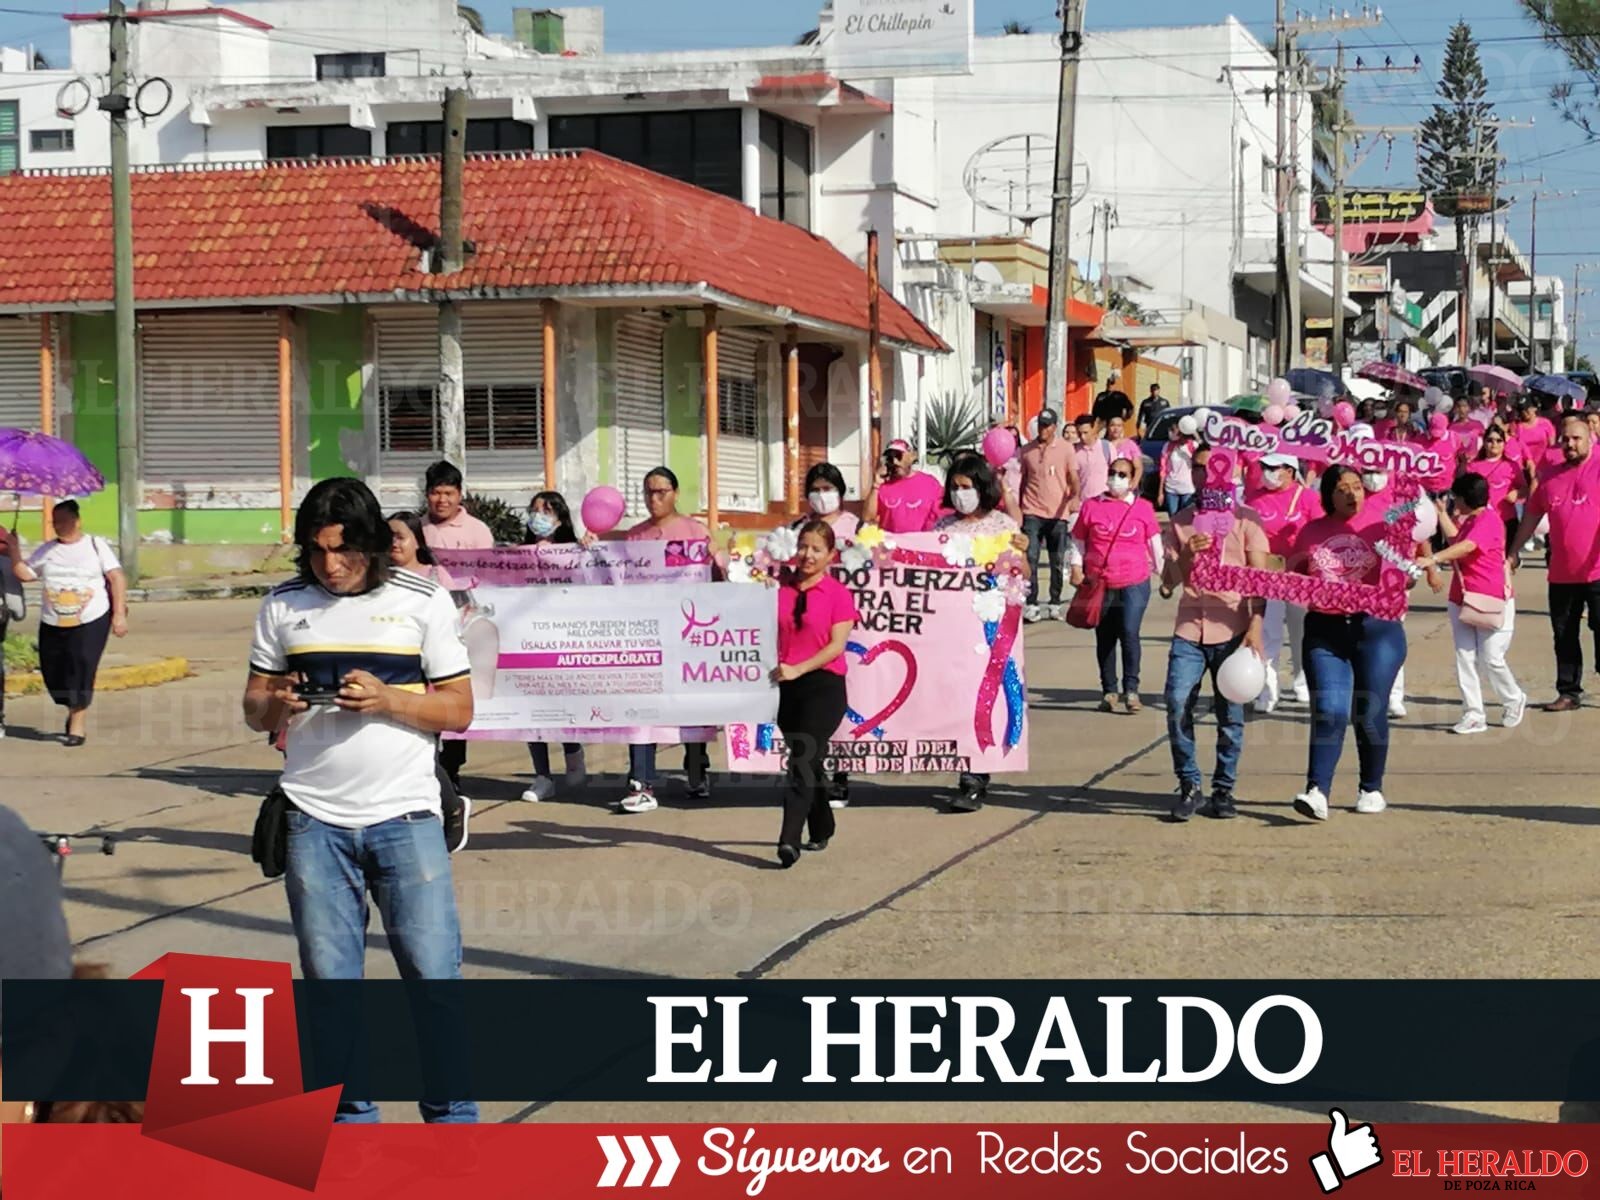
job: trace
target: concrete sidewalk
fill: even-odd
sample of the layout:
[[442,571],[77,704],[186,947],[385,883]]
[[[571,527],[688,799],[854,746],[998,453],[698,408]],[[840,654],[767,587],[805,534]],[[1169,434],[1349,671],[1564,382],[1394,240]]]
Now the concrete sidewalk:
[[[1091,636],[1055,623],[1028,628],[1031,771],[997,778],[990,806],[971,817],[944,814],[949,778],[861,780],[833,847],[786,872],[775,869],[776,793],[771,781],[719,781],[711,802],[691,803],[669,782],[658,813],[626,818],[606,807],[622,788],[621,748],[592,748],[590,788],[539,806],[517,801],[529,771],[521,745],[474,744],[466,774],[477,805],[470,847],[454,859],[470,976],[479,977],[729,976],[851,978],[1588,977],[1600,968],[1587,922],[1600,908],[1592,865],[1600,813],[1589,801],[1598,713],[1531,714],[1522,728],[1463,739],[1447,732],[1459,715],[1449,632],[1439,599],[1424,592],[1409,622],[1411,716],[1397,726],[1384,815],[1354,815],[1354,745],[1347,749],[1329,823],[1313,826],[1288,806],[1303,779],[1307,737],[1304,711],[1291,706],[1249,725],[1237,821],[1165,824],[1173,784],[1159,699],[1173,605],[1157,602],[1145,622],[1145,713],[1099,715]],[[247,857],[254,811],[277,771],[277,756],[238,719],[253,600],[135,606],[129,650],[187,656],[194,676],[159,688],[102,696],[91,715],[89,745],[74,751],[55,745],[56,710],[38,696],[10,702],[6,801],[45,831],[114,830],[124,841],[114,856],[80,855],[65,864],[72,927],[83,956],[126,974],[170,950],[295,960],[281,883],[264,881]],[[1062,1120],[1303,1119],[1303,1109],[1209,1105],[739,1105],[738,1119]],[[1525,573],[1512,664],[1535,701],[1549,699],[1553,670],[1540,573]],[[1400,1107],[1365,1119],[1554,1118],[1555,1104]],[[660,1108],[558,1104],[535,1111],[499,1105],[492,1117],[551,1120],[661,1118]],[[672,1120],[727,1119],[727,1107],[673,1106]],[[395,969],[376,933],[368,969],[392,977]],[[1202,728],[1202,760],[1208,767],[1214,738]]]

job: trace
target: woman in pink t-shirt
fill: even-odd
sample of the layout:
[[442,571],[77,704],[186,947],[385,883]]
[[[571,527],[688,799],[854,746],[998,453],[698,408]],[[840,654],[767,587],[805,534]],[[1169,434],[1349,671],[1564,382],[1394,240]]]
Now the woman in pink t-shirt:
[[[705,542],[708,555],[710,534],[704,523],[677,512],[679,482],[674,472],[662,465],[649,472],[642,483],[649,517],[628,530],[625,536],[627,541],[661,541],[682,543],[682,552],[687,558],[701,551],[697,543]],[[617,805],[623,813],[638,814],[654,811],[658,806],[655,793],[657,745],[630,745],[630,775],[628,791]],[[710,794],[708,749],[704,743],[684,743],[685,761],[689,799],[707,799]]]
[[1484,433],[1482,447],[1475,461],[1469,464],[1468,472],[1486,479],[1489,490],[1489,505],[1503,522],[1507,542],[1514,535],[1520,521],[1517,504],[1523,497],[1524,472],[1520,464],[1511,457],[1507,431],[1497,423],[1490,426]]
[[[1314,602],[1308,606],[1303,647],[1312,717],[1306,788],[1293,802],[1295,811],[1319,821],[1328,819],[1330,793],[1349,725],[1355,724],[1360,772],[1357,813],[1380,814],[1387,806],[1382,792],[1389,748],[1389,701],[1408,650],[1402,622],[1321,609]],[[1368,497],[1362,476],[1346,465],[1332,465],[1323,475],[1320,486],[1325,515],[1302,528],[1289,562],[1289,568],[1328,583],[1377,584],[1387,567],[1377,548],[1387,535],[1383,502]]]
[[[1139,694],[1142,620],[1150,602],[1151,575],[1160,571],[1165,561],[1160,528],[1153,506],[1133,491],[1138,469],[1125,456],[1111,463],[1107,495],[1084,502],[1073,532],[1072,584],[1077,588],[1087,579],[1102,579],[1106,588],[1101,618],[1096,630],[1096,645],[1103,699],[1099,711],[1115,712],[1119,692],[1130,715],[1143,709]],[[1118,650],[1121,654],[1122,686],[1117,683]]]
[[[833,736],[844,719],[847,707],[845,651],[849,636],[859,617],[851,591],[829,573],[837,545],[832,526],[818,518],[801,527],[796,555],[778,593],[778,665],[771,674],[780,691],[776,722],[785,740],[788,757],[788,785],[777,853],[782,866],[789,869],[799,860],[801,850],[823,851],[836,831],[825,764]],[[801,844],[802,830],[809,830],[810,840]]]
[[[1441,502],[1439,524],[1452,544],[1432,557],[1434,564],[1457,563],[1451,585],[1448,608],[1455,648],[1457,676],[1464,703],[1464,715],[1452,731],[1464,736],[1483,732],[1488,728],[1478,668],[1482,667],[1503,706],[1503,725],[1511,729],[1522,722],[1528,699],[1506,663],[1514,628],[1514,600],[1508,571],[1504,522],[1491,505],[1491,485],[1481,474],[1470,473],[1457,480],[1453,488],[1459,521],[1452,519]],[[1491,630],[1463,622],[1463,612],[1469,597],[1505,602],[1502,622]]]
[[[1142,474],[1143,454],[1139,443],[1127,436],[1125,421],[1120,417],[1114,417],[1106,423],[1105,439],[1115,457],[1125,457],[1135,465],[1137,471]],[[1135,485],[1137,491],[1139,481],[1136,477]]]

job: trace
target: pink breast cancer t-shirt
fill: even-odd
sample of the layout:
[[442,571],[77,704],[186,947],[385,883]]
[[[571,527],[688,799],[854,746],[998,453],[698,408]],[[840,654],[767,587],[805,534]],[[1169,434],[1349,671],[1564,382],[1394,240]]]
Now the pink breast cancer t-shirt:
[[1360,513],[1350,519],[1328,514],[1310,522],[1301,530],[1295,546],[1292,565],[1304,573],[1325,582],[1376,585],[1380,580],[1383,561],[1375,548],[1388,533],[1383,518],[1383,506],[1369,496]]
[[1517,518],[1516,504],[1506,497],[1523,482],[1523,473],[1519,465],[1507,456],[1496,460],[1478,459],[1468,464],[1467,471],[1482,476],[1489,483],[1490,506],[1504,521]]
[[925,472],[913,471],[908,477],[881,483],[878,488],[878,524],[887,533],[916,533],[930,530],[940,514],[943,497],[943,487],[938,479]]
[[676,514],[659,526],[647,519],[630,528],[626,534],[626,541],[685,541],[708,540],[710,535],[705,525],[692,517]]
[[1084,502],[1072,535],[1085,546],[1085,569],[1091,577],[1101,573],[1108,588],[1122,588],[1149,580],[1152,570],[1150,542],[1161,534],[1155,511],[1148,502],[1140,497],[1131,503],[1109,497],[1099,497]]
[[[786,664],[801,663],[821,652],[831,641],[834,625],[845,622],[855,623],[860,617],[849,588],[831,576],[825,576],[805,592],[790,583],[780,587],[778,641],[780,662]],[[846,675],[846,658],[842,653],[818,669],[842,676]],[[805,599],[805,608],[797,625],[796,610],[802,595]]]
[[1287,558],[1292,551],[1300,531],[1306,524],[1324,515],[1319,493],[1315,490],[1298,482],[1276,491],[1263,489],[1247,500],[1250,506],[1255,510],[1268,536],[1271,553]]
[[1510,439],[1518,444],[1524,458],[1535,463],[1539,462],[1545,449],[1553,445],[1556,440],[1556,432],[1554,427],[1547,419],[1540,417],[1530,426],[1518,422],[1511,427]]
[[1600,453],[1591,452],[1589,458],[1578,464],[1565,464],[1543,474],[1527,505],[1528,514],[1550,518],[1550,557],[1548,579],[1553,584],[1581,584],[1600,580]]
[[1457,560],[1448,598],[1452,602],[1460,606],[1465,592],[1474,592],[1505,599],[1508,593],[1505,564],[1506,531],[1504,522],[1491,506],[1465,520],[1461,525],[1455,542],[1470,541],[1477,549],[1464,559]]

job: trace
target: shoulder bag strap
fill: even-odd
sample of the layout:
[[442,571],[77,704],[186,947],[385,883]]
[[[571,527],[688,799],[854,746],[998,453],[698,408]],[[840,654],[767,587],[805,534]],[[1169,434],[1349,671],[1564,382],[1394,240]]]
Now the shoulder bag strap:
[[1109,545],[1102,555],[1099,570],[1102,574],[1108,565],[1111,550],[1116,544],[1137,502],[1127,503],[1126,511],[1117,526],[1110,541]]

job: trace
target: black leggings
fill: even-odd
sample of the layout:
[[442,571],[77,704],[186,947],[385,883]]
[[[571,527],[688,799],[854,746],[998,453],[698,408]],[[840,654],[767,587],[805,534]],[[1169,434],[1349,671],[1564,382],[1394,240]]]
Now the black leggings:
[[808,827],[813,842],[833,837],[835,821],[830,804],[829,779],[824,767],[832,738],[844,718],[847,704],[844,676],[825,670],[818,670],[779,685],[780,694],[777,724],[785,739],[788,756],[788,784],[779,844],[799,846],[802,830]]
[[96,674],[110,634],[111,614],[107,613],[97,619],[79,626],[63,627],[41,623],[39,627],[38,646],[41,672],[48,692],[55,703],[71,710],[86,709],[92,703]]

